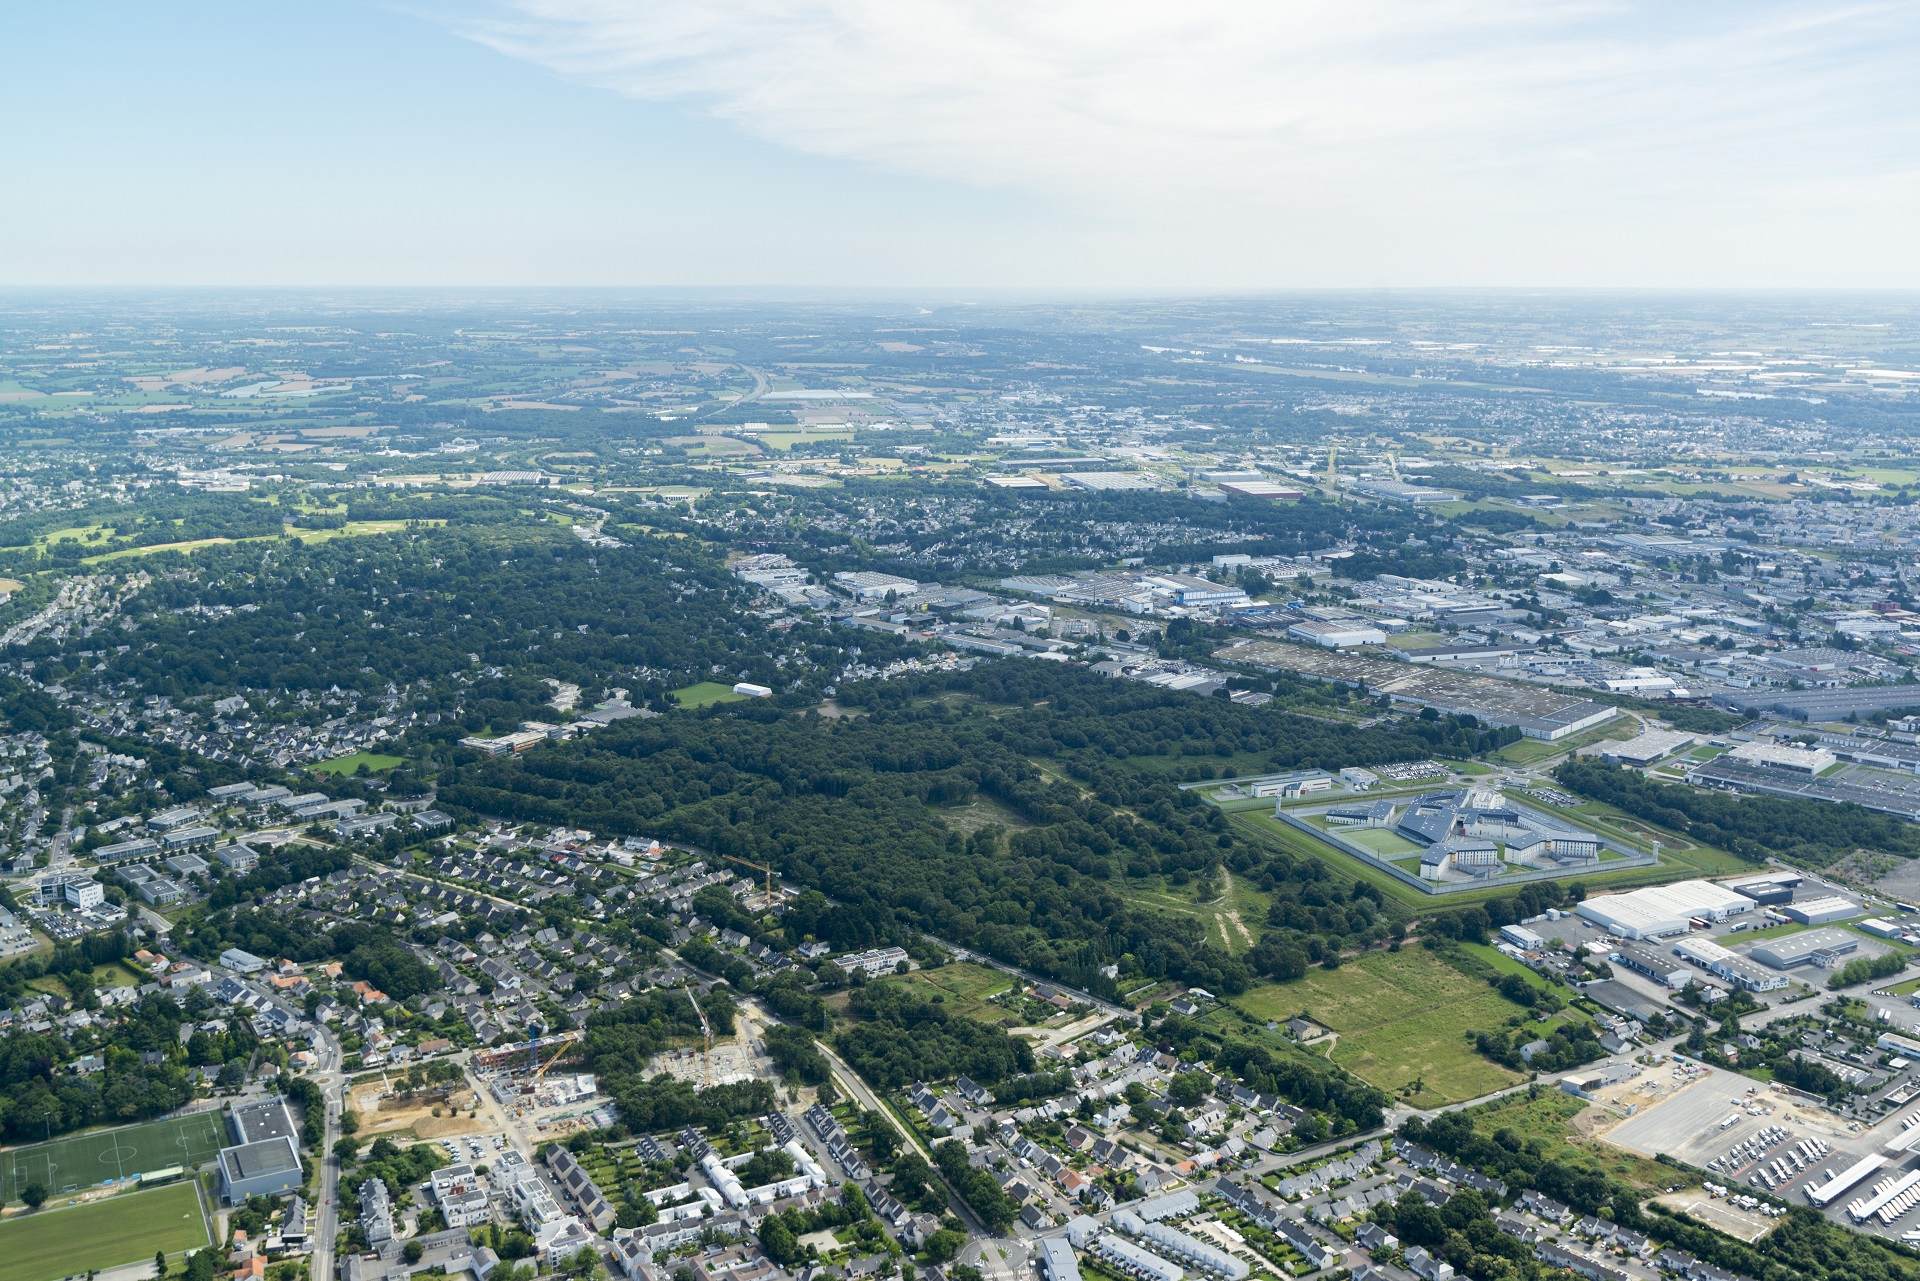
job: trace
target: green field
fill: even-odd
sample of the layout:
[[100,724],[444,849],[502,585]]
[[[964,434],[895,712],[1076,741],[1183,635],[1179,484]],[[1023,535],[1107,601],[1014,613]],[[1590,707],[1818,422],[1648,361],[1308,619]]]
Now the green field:
[[1560,754],[1573,752],[1579,748],[1608,739],[1623,740],[1632,738],[1640,731],[1639,723],[1628,717],[1616,716],[1601,725],[1577,735],[1554,742],[1532,739],[1523,739],[1500,749],[1492,754],[1492,759],[1513,764],[1529,764]]
[[111,1130],[87,1131],[42,1143],[0,1151],[0,1202],[18,1201],[21,1188],[36,1181],[55,1194],[88,1188],[109,1180],[175,1166],[193,1167],[212,1160],[227,1140],[220,1112],[207,1111]]
[[1006,991],[1014,986],[1014,979],[1000,971],[969,962],[956,962],[930,969],[913,970],[907,975],[883,981],[913,985],[925,996],[930,992],[942,994],[948,1013],[996,1025],[1011,1015],[1009,1009],[989,1003],[988,997]]
[[709,681],[694,684],[672,692],[670,696],[682,707],[700,708],[719,703],[744,700],[746,696],[734,692],[731,686]]
[[0,1224],[0,1281],[44,1281],[146,1260],[162,1249],[171,1256],[206,1246],[210,1240],[194,1183],[186,1182],[66,1208],[45,1210]]
[[363,763],[371,773],[391,769],[404,763],[403,758],[386,754],[358,751],[351,754],[331,759],[311,767],[313,772],[345,775],[354,774]]
[[1282,1021],[1303,1011],[1338,1034],[1331,1060],[1375,1086],[1393,1093],[1419,1079],[1425,1087],[1414,1099],[1423,1108],[1470,1099],[1518,1082],[1522,1077],[1474,1052],[1465,1033],[1500,1028],[1521,1009],[1485,985],[1465,976],[1422,948],[1408,947],[1397,953],[1372,952],[1335,970],[1310,969],[1304,979],[1286,984],[1262,984],[1235,1001],[1256,1018]]
[[1218,897],[1202,903],[1197,898],[1200,882],[1178,887],[1161,878],[1148,878],[1144,883],[1129,881],[1120,888],[1121,897],[1127,902],[1157,911],[1191,917],[1205,929],[1207,941],[1237,955],[1251,949],[1265,923],[1270,901],[1250,880],[1228,875]]
[[1340,827],[1329,825],[1322,821],[1317,824],[1380,857],[1390,860],[1413,855],[1416,866],[1423,847],[1388,828]]
[[1513,1129],[1522,1140],[1543,1142],[1548,1160],[1597,1165],[1611,1175],[1642,1186],[1665,1187],[1684,1181],[1677,1170],[1596,1140],[1585,1139],[1574,1133],[1573,1118],[1590,1106],[1557,1090],[1541,1088],[1534,1098],[1523,1092],[1467,1111],[1477,1132],[1491,1135],[1502,1129]]

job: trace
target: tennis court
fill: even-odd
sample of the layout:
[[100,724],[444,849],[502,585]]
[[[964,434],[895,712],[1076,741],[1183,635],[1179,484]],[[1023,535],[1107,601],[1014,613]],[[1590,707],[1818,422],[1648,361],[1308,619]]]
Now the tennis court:
[[215,1158],[228,1141],[221,1112],[210,1110],[115,1129],[86,1131],[42,1143],[0,1151],[0,1201],[18,1201],[23,1187],[36,1181],[55,1195],[173,1166],[196,1167]]

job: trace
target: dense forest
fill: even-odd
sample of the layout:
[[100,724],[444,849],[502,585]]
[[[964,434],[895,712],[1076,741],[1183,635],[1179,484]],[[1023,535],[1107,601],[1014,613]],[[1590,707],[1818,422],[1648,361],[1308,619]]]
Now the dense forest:
[[[1220,811],[1128,758],[1170,753],[1257,750],[1283,766],[1392,761],[1427,756],[1426,741],[1387,729],[1363,730],[1122,682],[1053,663],[1011,662],[845,690],[841,702],[862,714],[830,719],[761,705],[619,724],[586,739],[515,758],[477,759],[446,774],[438,800],[462,812],[585,826],[604,833],[655,833],[705,850],[773,863],[789,880],[820,890],[832,901],[794,914],[787,925],[846,949],[900,941],[921,930],[1093,991],[1114,994],[1098,967],[1114,962],[1126,973],[1175,978],[1228,994],[1244,990],[1253,973],[1244,961],[1207,942],[1198,922],[1131,904],[1129,881],[1166,875],[1181,884],[1228,866],[1268,886],[1289,906],[1270,925],[1276,949],[1317,958],[1328,949],[1385,937],[1390,928],[1377,894],[1331,879],[1324,864],[1245,842]],[[964,833],[945,817],[981,799],[1007,819]]]
[[1572,757],[1554,770],[1555,778],[1569,789],[1758,863],[1771,855],[1818,868],[1861,847],[1909,856],[1920,853],[1920,827],[1849,804],[1696,790],[1682,784],[1659,783],[1638,772],[1589,757]]
[[[598,691],[614,672],[705,673],[715,666],[783,689],[789,682],[774,655],[806,644],[772,642],[756,620],[742,613],[745,588],[725,573],[720,558],[696,542],[647,538],[632,547],[591,549],[556,523],[532,524],[504,503],[498,524],[470,519],[373,538],[337,538],[304,546],[279,541],[202,547],[189,558],[166,552],[146,561],[155,579],[135,600],[125,650],[86,664],[51,636],[19,648],[47,679],[63,680],[84,665],[104,680],[132,680],[143,692],[179,698],[258,691],[384,690],[430,680],[450,711],[458,702],[460,733],[482,730],[496,719],[446,678],[485,678],[484,668],[509,677],[527,668]],[[668,686],[634,677],[633,690],[642,699],[659,699]]]

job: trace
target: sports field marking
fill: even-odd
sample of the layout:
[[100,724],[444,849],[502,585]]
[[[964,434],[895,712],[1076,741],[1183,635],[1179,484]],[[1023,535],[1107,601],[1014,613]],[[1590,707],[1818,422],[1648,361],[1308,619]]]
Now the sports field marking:
[[74,1191],[174,1166],[193,1168],[212,1160],[227,1141],[221,1113],[204,1111],[116,1129],[87,1131],[0,1152],[0,1200],[17,1201],[23,1188],[36,1181],[53,1193]]

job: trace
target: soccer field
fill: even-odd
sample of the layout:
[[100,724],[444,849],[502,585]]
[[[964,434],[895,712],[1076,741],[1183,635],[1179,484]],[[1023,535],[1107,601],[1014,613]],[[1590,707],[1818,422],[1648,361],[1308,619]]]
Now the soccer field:
[[204,1216],[193,1183],[179,1183],[143,1192],[130,1193],[70,1208],[46,1210],[0,1223],[0,1281],[45,1281],[150,1259],[158,1250],[171,1256],[209,1244]]
[[18,1201],[23,1187],[37,1181],[51,1193],[81,1190],[104,1182],[175,1166],[195,1167],[213,1159],[228,1140],[219,1111],[205,1111],[128,1127],[83,1132],[43,1143],[0,1151],[0,1201]]

